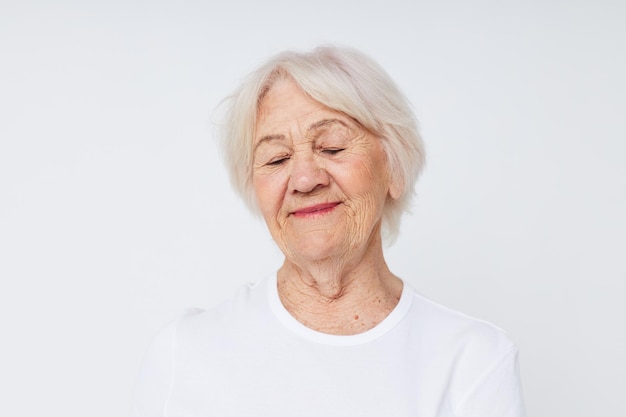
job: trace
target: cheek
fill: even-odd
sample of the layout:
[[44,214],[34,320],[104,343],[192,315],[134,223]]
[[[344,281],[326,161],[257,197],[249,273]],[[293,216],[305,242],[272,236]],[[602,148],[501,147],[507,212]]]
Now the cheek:
[[379,161],[375,160],[365,160],[357,163],[349,167],[344,171],[344,183],[347,191],[353,195],[368,199],[376,199],[378,195],[386,193],[388,186],[387,176]]
[[253,184],[258,205],[264,218],[267,220],[278,212],[282,204],[283,196],[283,191],[282,182],[279,176],[273,175],[261,175],[253,177]]
[[344,177],[344,190],[348,194],[353,203],[352,212],[352,216],[357,227],[362,227],[366,228],[382,216],[383,209],[387,198],[389,186],[384,164],[381,160],[375,159],[370,159],[354,164]]

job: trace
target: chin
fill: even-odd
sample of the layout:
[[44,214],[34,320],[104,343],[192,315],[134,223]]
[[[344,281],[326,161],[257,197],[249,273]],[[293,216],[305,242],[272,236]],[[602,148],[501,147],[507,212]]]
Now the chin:
[[335,234],[323,233],[311,233],[285,244],[289,252],[301,259],[305,259],[308,261],[320,261],[335,257],[341,257],[346,251],[345,241],[342,237]]

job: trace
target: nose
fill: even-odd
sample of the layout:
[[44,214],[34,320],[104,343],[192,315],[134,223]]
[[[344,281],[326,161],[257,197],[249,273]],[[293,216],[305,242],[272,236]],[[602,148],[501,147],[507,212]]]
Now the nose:
[[329,185],[329,175],[323,166],[321,166],[312,153],[303,155],[293,155],[291,159],[291,171],[289,181],[289,191],[296,193],[309,193],[321,187]]

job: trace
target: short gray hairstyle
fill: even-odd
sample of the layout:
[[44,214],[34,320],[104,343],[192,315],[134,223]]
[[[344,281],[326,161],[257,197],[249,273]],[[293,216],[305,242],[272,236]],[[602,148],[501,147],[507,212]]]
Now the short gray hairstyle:
[[322,105],[351,117],[381,140],[391,175],[400,180],[402,192],[398,199],[388,201],[384,208],[382,228],[384,238],[389,244],[396,239],[402,215],[409,210],[415,192],[414,185],[425,161],[424,147],[411,106],[406,98],[386,72],[374,60],[352,48],[329,46],[320,46],[307,53],[288,51],[275,55],[248,76],[234,93],[224,100],[225,109],[224,122],[220,128],[221,143],[232,185],[255,214],[259,214],[252,180],[253,170],[253,146],[257,115],[262,98],[277,81],[290,77],[303,92]]

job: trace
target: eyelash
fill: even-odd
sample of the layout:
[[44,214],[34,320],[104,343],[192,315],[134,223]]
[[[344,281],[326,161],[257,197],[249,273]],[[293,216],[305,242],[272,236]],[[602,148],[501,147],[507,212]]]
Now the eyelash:
[[333,148],[329,149],[325,149],[321,151],[323,152],[331,155],[335,155],[339,153],[344,150],[346,149],[344,148]]
[[[266,165],[269,166],[277,166],[282,164],[290,158],[288,156],[284,156],[273,160],[267,163]],[[331,155],[335,155],[345,150],[345,148],[331,148],[329,149],[323,149],[322,152]]]
[[275,166],[280,165],[290,158],[286,156],[285,157],[281,157],[273,160],[267,163],[266,165],[271,166]]

